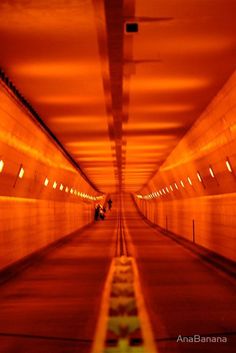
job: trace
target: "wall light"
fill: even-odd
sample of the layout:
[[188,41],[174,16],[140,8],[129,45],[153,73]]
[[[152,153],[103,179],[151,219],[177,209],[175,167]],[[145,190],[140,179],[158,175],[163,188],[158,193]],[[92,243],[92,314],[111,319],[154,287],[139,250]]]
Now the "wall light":
[[56,189],[57,185],[57,183],[58,182],[54,181],[53,186],[54,189]]
[[173,191],[173,188],[170,184],[170,190]]
[[160,190],[159,189],[159,194],[162,195],[162,191]]
[[49,182],[48,178],[45,178],[44,185],[45,186],[46,186],[50,183]]
[[[226,164],[228,171],[232,173],[233,171],[230,163],[228,159],[226,160]],[[1,171],[1,170],[0,169],[0,171]]]
[[176,189],[178,190],[178,185],[176,183],[174,184]]
[[165,195],[166,193],[163,187],[162,191]]
[[215,177],[212,167],[210,166],[209,168],[210,174],[213,178]]
[[199,172],[197,172],[197,176],[199,181],[202,182],[202,178]]
[[65,192],[68,192],[69,190],[69,188],[67,186],[65,189]]
[[23,178],[24,174],[24,172],[25,172],[23,167],[21,167],[18,175],[19,178]]
[[166,187],[166,190],[169,194],[169,190],[168,187]]
[[60,184],[60,188],[58,188],[62,191],[64,187],[63,184]]
[[70,190],[71,195],[72,194],[73,194],[74,191],[72,187]]
[[188,178],[187,178],[190,185],[192,185],[192,182],[189,176]]
[[180,183],[184,189],[184,186],[185,188],[183,181],[181,179]]
[[1,173],[4,167],[4,163],[3,160],[0,160],[0,173]]

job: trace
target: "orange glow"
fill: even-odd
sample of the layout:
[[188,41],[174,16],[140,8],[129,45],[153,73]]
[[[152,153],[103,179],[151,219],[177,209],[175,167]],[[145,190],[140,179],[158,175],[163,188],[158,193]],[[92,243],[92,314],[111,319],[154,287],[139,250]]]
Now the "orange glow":
[[140,77],[139,79],[135,78],[132,85],[132,89],[137,92],[138,91],[142,92],[145,91],[167,91],[193,89],[206,87],[211,84],[211,80],[204,77],[176,77],[156,78],[148,77],[150,78]]
[[161,104],[156,104],[154,105],[137,105],[133,108],[132,112],[138,113],[142,112],[143,113],[169,113],[190,111],[194,109],[194,106],[189,104],[165,104],[167,105]]
[[26,64],[15,66],[14,70],[17,74],[21,74],[25,76],[36,77],[47,77],[45,78],[51,77],[55,78],[60,77],[68,77],[73,78],[76,74],[82,76],[86,78],[88,74],[95,74],[99,72],[100,68],[93,62],[88,63],[77,61],[79,62],[64,62],[60,63],[56,62],[46,63],[39,62],[34,64],[30,64],[24,65]]
[[[54,6],[55,1],[18,1],[16,6],[0,2],[1,21],[0,26],[0,39],[5,52],[1,59],[1,67],[6,68],[7,75],[26,98],[45,123],[82,170],[101,192],[116,192],[121,184],[124,191],[143,192],[142,188],[146,184],[151,191],[155,184],[147,185],[155,173],[163,172],[170,173],[172,168],[178,168],[185,162],[191,162],[192,154],[187,152],[193,147],[191,143],[184,146],[186,153],[171,160],[173,152],[184,135],[197,119],[235,68],[234,58],[236,22],[233,24],[231,10],[233,0],[226,4],[215,4],[213,13],[210,5],[199,10],[194,1],[184,1],[183,14],[176,1],[167,2],[163,1],[156,7],[156,1],[135,1],[135,15],[155,18],[164,15],[173,16],[173,21],[158,24],[152,21],[141,21],[139,35],[117,36],[118,26],[108,27],[104,2],[71,0],[61,2],[60,6]],[[46,139],[34,129],[31,142],[25,141],[25,134],[10,134],[0,131],[0,141],[12,148],[52,168],[62,168],[74,174],[78,171],[51,148],[50,153],[43,147]],[[194,184],[196,177],[175,173],[169,178],[160,179],[166,193],[181,188],[180,177],[184,177],[185,186]],[[90,192],[84,184],[79,184],[73,177],[68,181],[64,175],[54,175],[45,168],[41,183],[46,174],[50,179],[50,186],[54,179],[69,183],[70,187],[59,189],[70,193],[71,185],[79,185],[80,190]],[[202,155],[207,155],[216,145],[225,142],[220,134],[218,140],[199,145]],[[107,39],[108,35],[116,40],[117,55],[111,56],[112,44]],[[109,18],[113,20],[116,7],[119,2],[114,1]],[[129,6],[123,6],[123,19],[129,17]],[[32,124],[28,124],[24,121],[22,125],[27,131],[32,131]],[[8,120],[7,104],[3,107],[5,112],[4,125]],[[230,163],[226,162],[225,171],[233,172]],[[11,100],[6,93],[1,101]],[[235,128],[232,123],[230,132],[234,132]],[[178,184],[168,184],[176,179]],[[37,146],[32,142],[38,140]],[[124,21],[121,21],[123,31]],[[223,12],[224,16],[217,16]],[[198,181],[202,181],[198,174]],[[152,196],[156,197],[155,191]]]
[[51,95],[39,96],[36,100],[38,101],[36,102],[52,105],[56,104],[57,105],[63,105],[67,104],[71,105],[75,105],[77,106],[82,104],[85,105],[92,103],[94,104],[101,103],[102,103],[102,100],[97,96],[82,96],[78,94],[79,95],[64,95],[60,94],[62,95]]
[[150,122],[146,120],[146,122],[140,123],[129,124],[125,127],[125,131],[132,131],[150,129],[165,129],[181,127],[183,123],[179,122],[151,122],[150,120]]
[[[96,124],[96,120],[99,119],[104,119],[104,117],[102,116],[95,116],[97,115],[91,116],[85,116],[81,117],[81,115],[76,115],[78,116],[63,116],[53,117],[50,119],[53,123],[68,124],[77,124],[80,128],[85,129],[87,128],[87,124],[89,124],[89,122],[94,123]],[[98,125],[96,128],[100,129],[100,127]]]

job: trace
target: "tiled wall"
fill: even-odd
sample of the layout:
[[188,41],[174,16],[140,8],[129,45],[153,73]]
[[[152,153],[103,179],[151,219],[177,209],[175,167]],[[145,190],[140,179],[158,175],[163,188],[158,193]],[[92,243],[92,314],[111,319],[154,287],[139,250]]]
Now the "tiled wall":
[[[195,224],[196,242],[207,248],[232,260],[236,261],[236,133],[236,72],[225,85],[173,151],[149,183],[140,193],[144,198],[136,198],[139,208],[151,221],[165,228],[167,224],[168,230],[192,240],[193,219]],[[228,169],[226,162],[227,160],[233,172]],[[198,179],[197,171],[203,180]],[[214,174],[214,178],[210,172],[210,167]]]
[[[42,129],[39,125],[2,82],[0,82],[0,165],[2,169],[0,173],[0,270],[20,259],[91,222],[93,218],[94,201],[87,196],[96,197],[98,194],[82,177],[79,173],[69,162],[50,137]],[[18,175],[20,168],[24,168],[24,174],[21,179]],[[55,181],[57,183],[56,187],[52,188]],[[47,177],[48,185],[44,184]],[[59,189],[62,184],[64,189]]]

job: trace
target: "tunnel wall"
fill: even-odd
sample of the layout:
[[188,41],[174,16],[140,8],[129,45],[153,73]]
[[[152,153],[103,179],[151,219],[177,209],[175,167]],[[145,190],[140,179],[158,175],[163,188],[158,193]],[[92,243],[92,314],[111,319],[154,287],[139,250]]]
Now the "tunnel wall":
[[136,199],[137,204],[142,213],[152,222],[174,233],[190,240],[229,259],[236,261],[236,166],[236,73],[234,73],[210,104],[172,152],[156,174],[141,191]]
[[[4,83],[0,81],[0,216],[0,270],[78,229],[89,223],[93,220],[94,199],[98,194],[91,186],[70,163],[56,144],[31,115],[27,109],[20,103]],[[21,179],[18,174],[23,167],[24,173]],[[49,185],[44,185],[47,178]]]

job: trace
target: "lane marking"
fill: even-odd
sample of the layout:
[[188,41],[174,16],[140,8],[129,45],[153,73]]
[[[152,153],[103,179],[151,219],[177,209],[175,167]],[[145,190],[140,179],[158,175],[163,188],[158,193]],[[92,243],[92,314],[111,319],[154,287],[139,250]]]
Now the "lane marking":
[[136,261],[133,257],[122,256],[114,258],[111,263],[108,275],[106,280],[101,303],[100,313],[95,333],[95,337],[92,348],[91,353],[157,353],[155,342],[141,289]]

